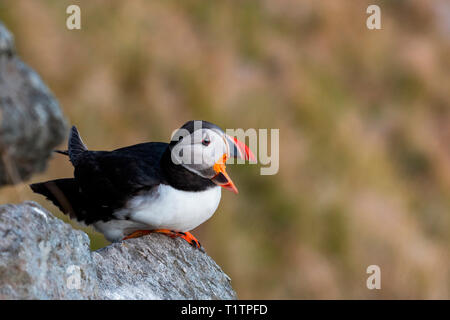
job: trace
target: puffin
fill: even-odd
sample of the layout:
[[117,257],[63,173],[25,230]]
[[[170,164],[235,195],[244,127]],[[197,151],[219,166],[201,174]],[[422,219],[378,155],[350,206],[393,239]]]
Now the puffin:
[[200,242],[189,232],[212,217],[219,205],[222,189],[227,189],[237,194],[238,190],[226,171],[226,162],[230,157],[255,162],[255,156],[247,146],[236,138],[226,134],[219,126],[205,120],[191,120],[175,131],[169,143],[159,142],[147,142],[129,146],[110,151],[98,151],[88,150],[75,126],[71,128],[68,141],[68,150],[54,150],[68,157],[74,168],[74,177],[52,180],[29,185],[32,191],[44,196],[62,211],[66,215],[84,225],[92,226],[95,230],[103,234],[108,241],[115,242],[139,237],[152,233],[160,233],[175,238],[182,238],[195,248],[202,248]]

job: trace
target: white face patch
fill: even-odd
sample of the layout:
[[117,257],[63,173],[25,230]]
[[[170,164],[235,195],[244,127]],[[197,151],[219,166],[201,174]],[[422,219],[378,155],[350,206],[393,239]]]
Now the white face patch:
[[229,154],[229,146],[224,134],[213,129],[199,129],[190,134],[183,136],[179,142],[173,147],[171,153],[172,161],[183,166],[190,171],[205,178],[211,178],[216,174],[213,169],[214,164],[222,158],[224,154]]

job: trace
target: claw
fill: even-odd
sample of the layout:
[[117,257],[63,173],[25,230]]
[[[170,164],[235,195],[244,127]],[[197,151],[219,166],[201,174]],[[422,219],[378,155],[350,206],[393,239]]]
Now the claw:
[[200,248],[199,249],[202,247],[200,242],[189,232],[183,233],[185,232],[179,232],[179,237],[183,239],[189,243],[191,245],[196,248]]

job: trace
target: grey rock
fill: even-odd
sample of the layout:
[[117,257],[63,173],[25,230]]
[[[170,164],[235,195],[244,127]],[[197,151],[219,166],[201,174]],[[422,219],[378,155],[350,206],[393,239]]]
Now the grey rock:
[[64,140],[67,130],[66,122],[56,100],[36,72],[23,63],[15,53],[13,37],[0,21],[0,185],[13,184],[29,178],[32,173],[41,172],[45,169],[47,161],[51,154],[54,147]]
[[[0,299],[91,299],[96,297],[97,276],[89,246],[89,239],[86,233],[74,229],[69,225],[58,219],[34,202],[26,202],[19,205],[8,204],[0,206]],[[79,269],[80,285],[77,289],[75,283],[71,282],[72,277]]]
[[159,234],[154,234],[113,244],[94,252],[90,252],[88,236],[84,232],[74,229],[69,225],[58,219],[35,202],[26,202],[16,205],[0,205],[0,299],[236,299],[236,295],[231,286],[230,279],[206,253],[192,247],[183,240],[170,238]]
[[185,241],[181,239],[172,239],[167,236],[159,234],[150,234],[150,235],[110,245],[93,253],[94,259],[97,266],[97,274],[99,279],[100,297],[106,299],[236,299],[236,295],[230,284],[230,279],[210,257],[204,252],[191,246]]

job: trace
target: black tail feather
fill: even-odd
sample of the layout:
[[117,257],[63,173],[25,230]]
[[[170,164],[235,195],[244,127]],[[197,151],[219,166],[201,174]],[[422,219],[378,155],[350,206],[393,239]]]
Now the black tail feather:
[[68,145],[68,154],[73,165],[76,166],[80,157],[81,154],[88,150],[86,146],[83,142],[79,133],[76,127],[74,125],[71,129]]
[[61,210],[61,211],[70,216],[70,218],[76,218],[79,220],[83,220],[83,217],[79,215],[80,211],[80,206],[83,202],[80,194],[78,186],[74,178],[68,178],[66,179],[60,179],[48,181],[40,183],[31,184],[30,187],[34,192],[43,195]]
[[52,150],[56,153],[62,154],[68,156],[69,154],[68,150]]

